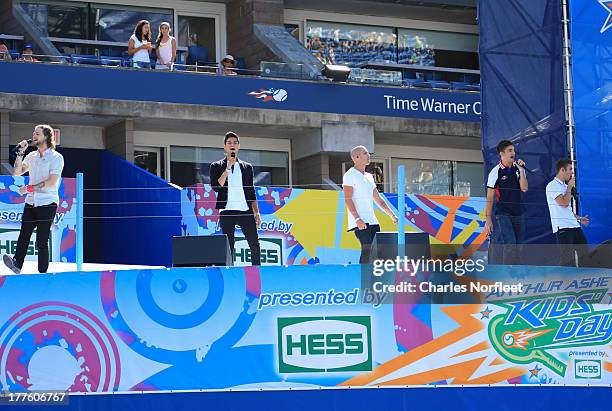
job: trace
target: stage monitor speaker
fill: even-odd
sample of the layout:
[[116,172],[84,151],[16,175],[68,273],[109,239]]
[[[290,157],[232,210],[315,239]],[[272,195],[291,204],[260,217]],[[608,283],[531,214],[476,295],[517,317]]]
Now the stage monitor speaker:
[[[428,233],[420,232],[413,232],[409,233],[405,233],[405,256],[412,259],[423,258],[427,259],[431,258],[431,250]],[[397,239],[398,233],[394,232],[378,232],[375,236],[374,241],[372,245],[373,249],[371,255],[375,255],[377,259],[390,259],[395,260],[398,255],[398,248]]]
[[608,240],[598,245],[593,251],[591,251],[586,259],[584,266],[594,268],[612,268],[612,240]]
[[220,235],[198,236],[174,236],[172,245],[173,249],[173,267],[194,267],[217,266],[233,266],[232,254],[230,250],[227,235],[221,233]]

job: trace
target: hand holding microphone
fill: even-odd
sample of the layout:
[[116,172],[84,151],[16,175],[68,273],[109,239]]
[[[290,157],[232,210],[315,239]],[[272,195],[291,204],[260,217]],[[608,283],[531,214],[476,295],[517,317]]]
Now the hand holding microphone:
[[16,153],[18,153],[20,151],[24,150],[32,143],[32,139],[26,139],[28,140],[23,140],[20,142],[18,144],[14,151]]
[[231,168],[232,173],[234,169],[234,166],[237,160],[236,157],[236,153],[233,151],[232,150],[230,154],[230,158],[228,161],[228,167]]

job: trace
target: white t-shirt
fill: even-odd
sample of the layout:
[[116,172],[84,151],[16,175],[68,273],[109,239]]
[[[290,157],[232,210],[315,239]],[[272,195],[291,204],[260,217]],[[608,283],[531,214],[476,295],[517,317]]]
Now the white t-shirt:
[[556,177],[546,185],[546,195],[553,233],[556,233],[559,229],[570,228],[578,228],[580,226],[571,208],[570,204],[566,207],[561,206],[556,202],[556,198],[560,195],[562,196],[566,194],[568,185]]
[[233,170],[228,172],[227,180],[228,190],[228,194],[227,203],[225,209],[220,211],[228,210],[239,211],[248,211],[249,209],[245,196],[243,186],[241,169],[239,164],[237,161],[234,165]]
[[[146,49],[142,49],[138,51],[132,56],[132,61],[143,62],[149,62],[150,64],[150,59],[148,50]],[[139,41],[137,37],[133,34],[129,39],[134,41],[134,47],[137,48],[143,45],[148,43],[148,41],[144,40],[143,42]]]
[[[364,223],[372,225],[379,224],[374,212],[373,190],[377,188],[372,174],[366,172],[362,173],[353,167],[343,175],[343,186],[349,186],[353,188],[353,195],[352,199],[358,215]],[[352,214],[347,209],[348,223],[348,230],[354,229],[357,225],[356,221]]]
[[[64,166],[64,161],[63,156],[54,149],[48,148],[41,157],[39,151],[36,150],[28,154],[22,162],[28,166],[29,180],[29,184],[35,185],[48,180],[51,174],[55,174],[61,177]],[[25,200],[27,204],[37,207],[54,203],[59,204],[59,197],[58,192],[61,178],[54,187],[46,187],[42,189],[37,189],[32,193],[28,193]]]

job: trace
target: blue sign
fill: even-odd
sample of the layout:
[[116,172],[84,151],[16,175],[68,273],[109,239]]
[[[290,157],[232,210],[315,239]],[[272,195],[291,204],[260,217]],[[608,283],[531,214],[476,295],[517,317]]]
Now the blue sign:
[[97,67],[39,64],[12,62],[0,62],[0,77],[12,81],[0,83],[0,92],[27,94],[175,103],[233,107],[347,114],[478,122],[480,121],[480,97],[478,93],[419,90],[396,87],[383,87],[269,79],[254,77],[227,77],[205,74],[150,71],[131,69],[105,69]]
[[612,215],[606,206],[612,203],[612,119],[612,73],[610,69],[610,62],[612,38],[612,1],[604,0],[571,1],[571,14],[572,68],[574,92],[575,145],[577,166],[577,187],[579,194],[579,214],[590,216],[591,224],[585,230],[590,244],[596,244],[612,238]]

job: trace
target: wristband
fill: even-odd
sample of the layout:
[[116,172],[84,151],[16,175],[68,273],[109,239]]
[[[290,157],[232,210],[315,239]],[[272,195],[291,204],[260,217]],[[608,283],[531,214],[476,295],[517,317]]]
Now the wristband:
[[359,217],[354,220],[356,221],[362,221],[363,223],[363,220]]
[[26,192],[29,193],[33,193],[34,189],[34,186],[32,185],[27,185],[26,188]]

